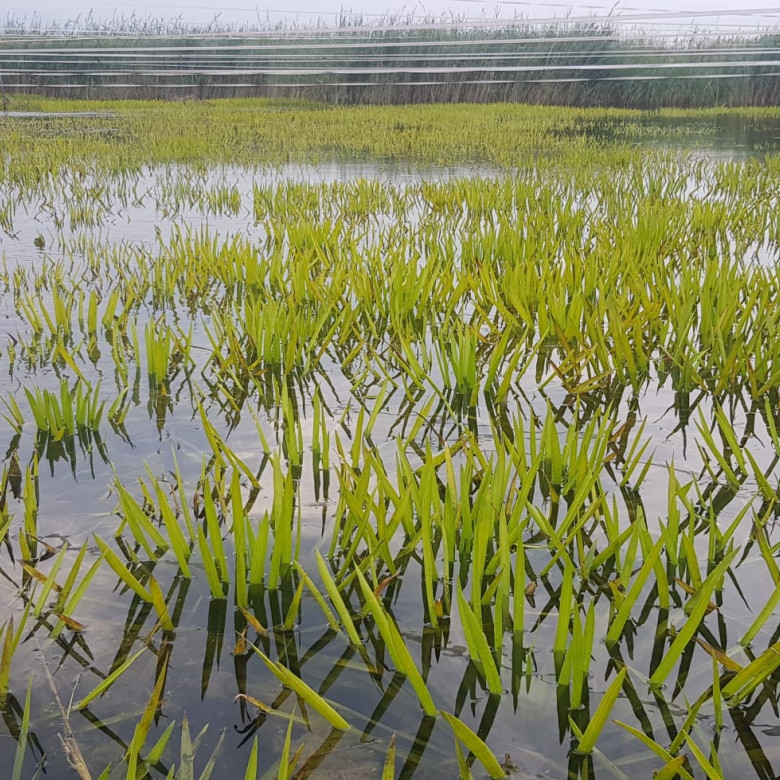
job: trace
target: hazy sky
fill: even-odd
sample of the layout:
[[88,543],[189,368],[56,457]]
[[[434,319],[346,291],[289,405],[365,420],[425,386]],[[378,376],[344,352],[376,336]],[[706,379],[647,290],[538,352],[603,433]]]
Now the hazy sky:
[[[340,2],[336,0],[269,0],[262,5],[245,0],[228,0],[223,6],[213,0],[200,0],[191,4],[176,0],[163,0],[157,3],[119,2],[112,0],[0,0],[0,23],[5,15],[21,19],[37,14],[44,22],[71,19],[88,14],[104,19],[116,16],[181,17],[188,21],[201,23],[210,21],[217,13],[226,23],[265,20],[278,21],[285,17],[307,22],[320,18],[333,21],[341,8],[379,17],[383,12],[451,13],[472,18],[519,15],[527,19],[559,19],[568,13],[577,17],[613,15],[638,26],[652,25],[655,29],[690,30],[693,26],[727,32],[737,28],[752,29],[780,25],[780,0],[684,0],[626,0],[616,3],[582,0],[571,2],[529,2],[522,0],[505,0],[486,2],[478,0],[423,0],[401,3],[390,0],[359,0]],[[736,9],[744,10],[736,16]]]

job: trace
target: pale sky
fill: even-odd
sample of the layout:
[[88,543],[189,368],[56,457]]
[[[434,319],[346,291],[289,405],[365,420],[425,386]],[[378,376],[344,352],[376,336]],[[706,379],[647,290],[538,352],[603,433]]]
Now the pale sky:
[[586,0],[531,2],[524,0],[421,0],[401,3],[390,0],[344,0],[271,0],[258,5],[248,0],[228,0],[224,4],[211,0],[203,0],[190,4],[177,0],[164,0],[155,3],[119,2],[112,0],[1,0],[0,5],[0,24],[5,24],[6,18],[29,19],[35,14],[44,22],[71,20],[91,13],[94,17],[107,20],[134,15],[155,18],[179,18],[194,23],[206,23],[218,15],[225,22],[255,22],[259,19],[276,22],[285,18],[307,23],[320,19],[324,22],[335,22],[340,9],[363,13],[367,19],[375,19],[387,12],[441,15],[449,13],[474,19],[519,16],[529,20],[550,21],[568,16],[580,18],[612,16],[634,26],[675,31],[688,31],[695,28],[729,32],[739,29],[754,30],[780,25],[780,0],[684,0],[625,0],[615,3]]

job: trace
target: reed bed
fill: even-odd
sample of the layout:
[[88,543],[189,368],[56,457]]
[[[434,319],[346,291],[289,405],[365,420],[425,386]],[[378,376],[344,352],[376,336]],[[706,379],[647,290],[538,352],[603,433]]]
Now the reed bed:
[[284,29],[261,24],[257,29],[220,29],[219,19],[206,29],[189,29],[181,22],[166,29],[154,20],[120,19],[101,25],[98,20],[82,20],[88,25],[45,29],[11,20],[0,34],[0,60],[4,74],[0,95],[5,105],[7,93],[22,92],[56,97],[194,100],[239,97],[304,99],[340,104],[388,104],[509,101],[540,104],[642,108],[778,105],[777,30],[718,32],[682,27],[672,34],[663,31],[663,21],[629,14],[631,25],[617,14],[544,20],[443,18],[419,17],[412,12],[407,18],[370,20],[346,15],[336,24]]
[[[5,461],[0,486],[0,569],[7,598],[0,616],[0,711],[16,746],[13,778],[69,764],[83,777],[171,776],[326,777],[334,769],[394,777],[550,772],[556,776],[764,777],[777,772],[769,738],[778,727],[778,462],[780,458],[780,357],[778,353],[778,159],[771,154],[735,160],[635,144],[637,134],[668,135],[669,126],[634,113],[495,107],[438,107],[339,111],[249,104],[127,107],[115,103],[110,136],[87,133],[99,119],[2,122],[1,200],[7,203],[2,270]],[[391,122],[415,128],[401,144]],[[769,122],[772,111],[737,115]]]

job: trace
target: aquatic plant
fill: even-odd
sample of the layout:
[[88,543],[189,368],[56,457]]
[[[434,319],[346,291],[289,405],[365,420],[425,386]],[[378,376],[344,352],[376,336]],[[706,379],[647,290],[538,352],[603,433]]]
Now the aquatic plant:
[[[589,777],[604,767],[665,776],[772,774],[772,754],[757,749],[756,726],[774,722],[778,668],[774,618],[780,599],[776,520],[780,458],[777,323],[777,158],[722,161],[622,144],[643,134],[637,114],[506,106],[322,110],[226,102],[181,107],[114,105],[117,134],[110,142],[51,119],[49,136],[17,120],[0,124],[9,155],[0,162],[0,190],[18,202],[13,225],[32,260],[4,248],[0,290],[9,318],[2,347],[7,448],[0,483],[0,571],[7,598],[0,619],[0,687],[4,724],[28,753],[52,755],[49,724],[35,686],[28,704],[22,691],[39,657],[57,660],[56,684],[74,686],[71,729],[92,772],[159,776],[215,766],[242,774],[317,776],[353,738],[366,770],[412,774],[426,765],[467,776],[477,761],[493,776],[513,767],[503,726],[545,729],[551,759],[528,758],[539,771]],[[389,165],[332,181],[299,176],[281,160],[345,159],[359,152]],[[189,724],[232,707],[243,744],[217,753],[217,734],[198,751]],[[476,160],[494,167],[393,174],[392,157],[422,162]],[[219,167],[232,125],[238,168]],[[399,145],[393,121],[417,126],[414,143]],[[723,751],[720,732],[730,721],[742,749]],[[594,141],[582,128],[617,132],[618,142]],[[681,138],[660,125],[649,137]],[[199,692],[183,700],[199,671]]]

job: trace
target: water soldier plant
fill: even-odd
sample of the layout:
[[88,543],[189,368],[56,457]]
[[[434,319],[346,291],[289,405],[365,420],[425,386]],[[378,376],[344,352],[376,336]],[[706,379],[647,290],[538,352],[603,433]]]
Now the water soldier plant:
[[[0,289],[7,317],[0,336],[6,446],[0,482],[0,730],[15,743],[14,777],[64,772],[69,762],[82,777],[275,777],[487,775],[773,777],[780,647],[775,624],[780,597],[777,530],[780,397],[777,156],[711,156],[633,143],[640,136],[681,141],[694,123],[715,123],[715,114],[643,116],[637,114],[503,106],[343,110],[228,102],[178,107],[113,103],[110,135],[98,117],[0,120],[0,201],[15,204],[5,216]],[[727,115],[747,124],[780,120],[768,110]],[[400,144],[394,122],[418,129]],[[18,97],[18,106],[49,106]]]

